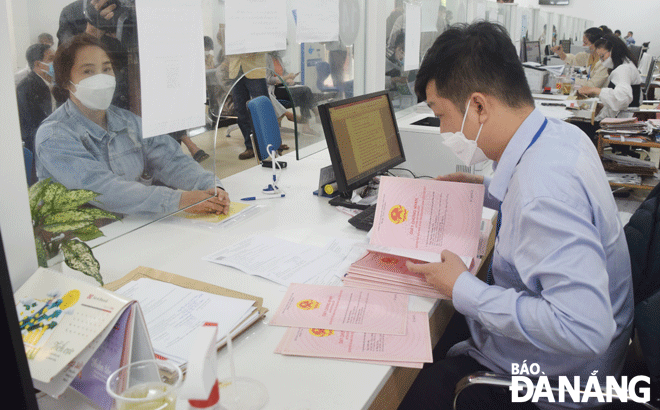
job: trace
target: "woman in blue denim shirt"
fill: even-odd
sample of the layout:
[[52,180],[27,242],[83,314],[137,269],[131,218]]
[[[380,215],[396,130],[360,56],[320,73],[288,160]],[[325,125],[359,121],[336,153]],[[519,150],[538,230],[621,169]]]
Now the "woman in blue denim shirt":
[[51,178],[71,189],[87,189],[100,194],[94,204],[109,211],[127,214],[157,214],[170,213],[208,199],[186,210],[187,212],[227,214],[230,200],[225,190],[214,188],[221,187],[220,181],[185,154],[172,138],[166,135],[142,139],[141,119],[129,111],[110,105],[115,86],[112,62],[107,52],[93,37],[83,34],[75,37],[58,48],[54,62],[56,88],[67,97],[67,101],[43,122],[36,135],[37,175],[40,179]]

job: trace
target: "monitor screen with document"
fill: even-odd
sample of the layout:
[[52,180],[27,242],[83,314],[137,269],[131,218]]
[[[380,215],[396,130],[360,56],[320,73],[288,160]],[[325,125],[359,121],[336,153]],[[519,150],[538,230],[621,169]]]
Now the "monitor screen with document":
[[348,198],[353,190],[367,184],[374,177],[406,161],[394,111],[387,90],[355,97],[331,102],[317,106],[327,143],[339,193]]
[[525,44],[526,57],[524,62],[528,62],[541,63],[540,41],[526,41]]

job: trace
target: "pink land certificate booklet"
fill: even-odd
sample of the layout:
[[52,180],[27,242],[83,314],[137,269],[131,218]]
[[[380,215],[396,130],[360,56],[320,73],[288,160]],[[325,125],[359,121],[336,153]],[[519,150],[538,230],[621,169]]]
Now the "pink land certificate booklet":
[[430,180],[388,177],[381,178],[373,228],[371,232],[370,249],[382,252],[419,259],[425,261],[439,261],[441,252],[446,249],[451,251],[464,258],[472,258],[477,256],[485,188],[482,184],[475,184]]
[[405,335],[408,309],[408,295],[356,288],[349,288],[341,286],[332,286],[301,284],[291,284],[288,289],[280,305],[270,321],[271,325],[305,328],[319,328],[336,330],[353,331],[399,335]]
[[408,312],[407,331],[406,335],[388,335],[372,333],[337,331],[325,329],[289,328],[274,352],[288,355],[334,358],[341,359],[371,360],[399,366],[417,367],[408,363],[433,362],[428,314],[424,312]]

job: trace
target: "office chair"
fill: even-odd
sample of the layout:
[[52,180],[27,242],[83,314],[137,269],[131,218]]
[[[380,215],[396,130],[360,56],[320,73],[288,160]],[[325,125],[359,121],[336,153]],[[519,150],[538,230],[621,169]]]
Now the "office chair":
[[638,66],[640,61],[643,48],[644,47],[640,46],[634,45],[630,45],[630,47],[629,47],[631,52],[636,59],[637,61]]
[[[641,408],[660,410],[660,342],[660,321],[657,316],[660,311],[660,259],[656,257],[660,252],[660,183],[649,194],[632,216],[624,228],[631,260],[635,310],[634,311],[634,340],[639,343],[651,383],[651,401],[643,405],[632,402],[625,403],[615,402],[605,406],[605,409]],[[512,385],[510,375],[498,374],[487,372],[476,372],[465,377],[457,384],[454,399],[454,409],[457,410],[457,400],[460,394],[470,386],[483,384],[507,388]],[[631,362],[628,358],[624,370],[624,376]],[[552,388],[556,393],[557,385],[553,384]],[[619,399],[618,393],[612,396]],[[601,386],[601,391],[605,391],[605,387]]]
[[315,64],[317,77],[316,85],[321,94],[317,99],[317,102],[332,99],[336,97],[340,93],[340,89],[337,87],[330,87],[325,85],[324,82],[331,74],[331,68],[329,62],[322,61]]
[[273,152],[278,150],[282,144],[280,130],[274,108],[269,98],[265,96],[260,96],[248,101],[247,105],[252,121],[254,132],[253,137],[253,145],[258,162],[267,159]]

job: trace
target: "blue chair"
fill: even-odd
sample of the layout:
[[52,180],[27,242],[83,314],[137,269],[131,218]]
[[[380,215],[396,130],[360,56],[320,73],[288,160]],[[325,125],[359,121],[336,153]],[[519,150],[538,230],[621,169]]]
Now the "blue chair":
[[277,118],[272,104],[269,98],[265,96],[260,96],[248,101],[247,105],[252,121],[254,132],[253,145],[257,159],[262,161],[270,157],[269,152],[278,150],[282,144],[280,130]]
[[340,86],[329,87],[324,84],[324,82],[331,73],[331,68],[329,63],[324,61],[316,63],[317,76],[316,85],[319,90],[325,95],[324,99],[333,98],[342,93],[344,98],[348,98],[353,97],[353,82],[352,80],[345,82]]
[[23,147],[25,167],[28,186],[33,184],[35,182],[34,179],[33,169],[34,163],[34,157],[32,152],[27,148]]
[[331,68],[329,62],[321,61],[316,63],[315,68],[316,66],[317,76],[316,85],[319,90],[324,93],[337,93],[341,90],[337,87],[330,87],[325,85],[324,82],[331,74]]

